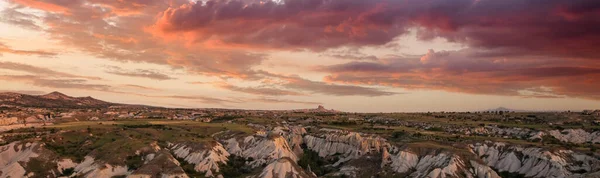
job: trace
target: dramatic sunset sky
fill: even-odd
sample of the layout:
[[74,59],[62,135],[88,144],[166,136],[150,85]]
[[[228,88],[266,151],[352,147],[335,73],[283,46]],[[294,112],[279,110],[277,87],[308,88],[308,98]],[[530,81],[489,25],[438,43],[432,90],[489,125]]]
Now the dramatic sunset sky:
[[502,107],[533,110],[575,110],[600,108],[600,1],[596,0],[206,0],[0,0],[0,92],[17,92],[36,94],[58,91],[74,96],[90,96],[112,102],[175,107],[265,109],[313,108],[320,104],[333,109],[362,112],[469,111]]

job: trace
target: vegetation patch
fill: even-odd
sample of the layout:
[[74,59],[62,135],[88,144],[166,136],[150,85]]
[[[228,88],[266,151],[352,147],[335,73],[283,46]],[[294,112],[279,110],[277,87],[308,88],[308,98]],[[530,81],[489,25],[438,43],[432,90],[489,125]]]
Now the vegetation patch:
[[318,153],[307,148],[306,144],[302,143],[301,148],[303,149],[303,153],[298,162],[298,165],[302,167],[304,170],[308,170],[310,166],[310,170],[318,176],[322,176],[327,174],[333,172],[337,171],[337,169],[332,167],[333,166],[327,166],[330,165],[338,160],[328,160],[324,158],[320,157]]

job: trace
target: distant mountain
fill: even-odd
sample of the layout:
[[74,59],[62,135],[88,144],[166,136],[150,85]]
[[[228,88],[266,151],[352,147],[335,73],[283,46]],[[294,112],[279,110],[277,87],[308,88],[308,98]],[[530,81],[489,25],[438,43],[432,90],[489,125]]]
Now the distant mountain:
[[527,112],[527,110],[521,110],[511,109],[503,107],[497,107],[499,108],[484,110],[484,112],[488,111],[486,112],[495,112],[499,111],[510,112]]
[[0,106],[12,106],[31,107],[54,108],[98,108],[114,106],[125,106],[122,104],[112,103],[92,98],[93,97],[74,97],[63,94],[59,92],[53,92],[48,94],[42,95],[30,95],[17,93],[7,92],[5,93],[0,93]]

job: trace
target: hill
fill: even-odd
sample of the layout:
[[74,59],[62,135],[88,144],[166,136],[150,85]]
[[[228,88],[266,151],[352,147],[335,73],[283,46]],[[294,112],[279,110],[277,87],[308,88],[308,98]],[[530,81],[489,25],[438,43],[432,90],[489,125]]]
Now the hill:
[[123,104],[112,103],[100,100],[90,97],[75,97],[69,96],[59,92],[54,92],[43,95],[30,95],[18,93],[7,92],[5,93],[0,93],[0,106],[10,106],[31,107],[54,108],[103,108],[113,106],[123,106]]

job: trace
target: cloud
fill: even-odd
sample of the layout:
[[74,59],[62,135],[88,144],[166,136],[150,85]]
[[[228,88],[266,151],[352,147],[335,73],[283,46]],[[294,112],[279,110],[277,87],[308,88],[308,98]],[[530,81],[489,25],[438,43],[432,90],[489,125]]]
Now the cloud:
[[215,84],[215,86],[225,89],[238,92],[246,93],[256,95],[260,95],[279,96],[290,95],[299,96],[304,94],[298,92],[274,88],[260,87],[240,87],[232,85],[225,83],[217,83],[219,84]]
[[[480,94],[522,96],[521,90],[543,86],[549,87],[551,95],[599,99],[598,87],[600,50],[600,2],[588,0],[547,0],[542,3],[538,0],[299,0],[273,1],[242,0],[176,1],[152,0],[144,1],[72,0],[10,0],[14,6],[5,12],[10,23],[34,29],[33,24],[44,24],[43,32],[66,47],[73,47],[93,56],[113,60],[151,63],[171,66],[195,74],[218,77],[222,79],[235,78],[250,81],[273,80],[276,89],[337,96],[387,96],[395,93],[380,90],[376,85],[412,89],[428,89]],[[321,66],[317,70],[328,75],[324,81],[315,81],[293,76],[269,74],[256,68],[269,58],[266,54],[278,50],[313,50],[330,57],[354,60],[337,65]],[[418,57],[411,56],[383,57],[342,50],[404,45],[402,41],[394,40],[412,30],[417,31],[418,40],[426,41],[434,39],[461,44],[465,49],[456,51],[429,51]],[[48,56],[58,55],[52,52],[17,50],[1,45],[0,53],[9,53]],[[234,90],[250,93],[265,91],[262,87],[239,87]],[[39,9],[47,13],[26,14],[24,7]]]
[[395,37],[406,32],[406,24],[393,14],[399,4],[394,1],[372,0],[352,0],[340,1],[318,0],[289,0],[280,2],[270,1],[225,1],[211,0],[206,2],[198,1],[176,7],[169,8],[163,12],[153,28],[158,35],[166,35],[185,32],[191,36],[195,42],[212,43],[210,44],[249,47],[289,49],[300,49],[323,50],[327,48],[345,46],[382,45],[388,43]]
[[95,80],[101,80],[101,78],[97,77],[84,76],[72,74],[61,72],[56,71],[46,68],[39,67],[20,63],[8,62],[4,62],[0,61],[0,69],[5,69],[10,70],[27,72],[33,74],[46,77],[70,78],[79,78]]
[[351,85],[343,85],[328,83],[320,81],[314,81],[302,78],[296,75],[285,75],[273,73],[261,70],[256,70],[258,71],[253,71],[254,75],[262,79],[259,81],[267,85],[275,87],[279,87],[308,93],[319,94],[331,95],[336,96],[367,96],[371,97],[395,95],[401,93],[390,92],[375,88],[366,87]]
[[254,99],[250,99],[253,101],[267,103],[286,103],[295,104],[312,105],[318,105],[323,104],[319,102],[301,101],[285,99],[267,98],[256,98]]
[[40,20],[40,17],[32,14],[23,13],[19,11],[18,10],[19,6],[15,7],[8,7],[1,11],[0,12],[1,17],[0,18],[0,22],[3,22],[9,24],[14,25],[25,28],[25,29],[38,30],[42,30],[42,26],[41,28],[36,22],[36,20]]
[[162,91],[162,90],[157,88],[144,86],[132,84],[124,84],[126,85],[121,85],[127,88],[138,89],[146,90],[151,91]]
[[[171,6],[175,7],[188,2],[187,0],[152,0],[118,1],[96,0],[83,1],[79,0],[68,1],[58,0],[46,0],[34,1],[12,0],[12,4],[16,4],[14,11],[27,12],[21,9],[32,8],[44,10],[49,13],[40,13],[39,22],[45,25],[42,31],[49,35],[50,39],[57,41],[63,46],[83,52],[96,57],[120,61],[143,62],[170,66],[176,68],[185,70],[192,74],[196,74],[226,78],[253,78],[250,68],[260,64],[267,56],[259,52],[249,52],[241,50],[227,50],[227,51],[198,48],[177,42],[166,42],[147,33],[146,28],[152,24],[157,13]],[[153,71],[133,71],[128,73],[114,72],[120,74],[138,76],[137,73],[141,72],[157,79],[167,79],[162,76],[152,74]],[[59,12],[40,7],[49,5],[66,8],[65,12]]]
[[56,0],[8,0],[11,2],[27,6],[33,8],[43,10],[48,12],[57,13],[68,13],[69,11],[69,7],[67,7],[71,4],[80,3],[82,2],[79,0],[66,1]]
[[42,78],[38,76],[24,75],[0,75],[0,80],[17,81],[31,84],[31,85],[35,86],[51,88],[60,89],[76,89],[89,90],[106,91],[110,91],[111,87],[112,86],[100,84],[93,84],[87,83],[87,80],[79,79],[50,79]]
[[107,70],[105,70],[106,73],[123,76],[132,77],[147,78],[155,80],[167,80],[176,79],[164,74],[163,74],[153,70],[141,69],[131,70],[125,69],[115,66],[107,66]]
[[298,77],[290,77],[286,79],[288,83],[282,84],[283,87],[305,91],[309,91],[309,92],[328,95],[339,96],[367,96],[371,97],[382,96],[388,96],[397,94],[399,93],[383,91],[378,89],[358,86],[352,85],[341,85],[303,79]]
[[159,8],[171,5],[174,5],[186,2],[185,0],[133,0],[122,1],[106,0],[8,0],[13,3],[48,12],[68,15],[72,15],[78,12],[78,7],[85,6],[98,6],[103,8],[103,11],[113,15],[135,15],[144,12],[146,9]]
[[213,104],[232,103],[241,103],[241,101],[237,100],[231,100],[218,98],[201,96],[192,96],[174,95],[156,96],[144,95],[148,97],[161,98],[181,99],[190,100],[194,100],[202,102],[208,104]]
[[347,49],[345,50],[330,50],[325,52],[321,55],[319,56],[327,56],[340,59],[349,60],[362,60],[366,61],[377,60],[379,59],[377,57],[373,55],[369,55],[359,52],[359,49]]
[[211,82],[204,82],[198,81],[194,81],[192,82],[187,82],[185,83],[197,85],[211,84]]
[[57,53],[47,51],[37,50],[20,50],[14,49],[0,42],[0,55],[3,53],[9,53],[19,55],[35,55],[43,57],[50,57],[58,55]]
[[600,43],[600,28],[598,22],[600,5],[597,1],[581,0],[566,1],[560,0],[551,0],[541,3],[536,0],[508,0],[499,2],[492,0],[400,0],[393,1],[383,0],[347,0],[341,1],[321,0],[253,1],[219,0],[193,2],[165,10],[154,25],[155,33],[168,37],[183,33],[194,42],[225,46],[258,47],[273,49],[307,49],[319,51],[332,48],[345,47],[380,46],[392,42],[394,38],[406,34],[409,29],[419,29],[418,37],[422,40],[440,38],[474,47],[510,50],[520,54],[554,55],[591,58],[599,56],[596,52]]
[[0,90],[0,93],[18,93],[32,95],[41,95],[46,94],[48,93],[44,91],[30,90]]
[[[559,58],[549,58],[537,56],[524,56],[508,58],[500,58],[493,55],[484,55],[490,51],[483,50],[466,49],[455,51],[443,51],[437,52],[430,50],[420,57],[402,57],[385,59],[371,62],[350,62],[336,65],[324,66],[317,69],[318,71],[330,73],[324,80],[331,83],[341,83],[357,85],[377,85],[411,89],[440,90],[478,94],[485,94],[548,98],[550,96],[567,97],[578,97],[592,99],[600,99],[600,91],[588,89],[600,87],[597,80],[600,76],[600,68],[592,62],[586,61],[575,63]],[[522,92],[543,86],[548,89],[543,92]],[[580,65],[588,63],[590,65]]]

